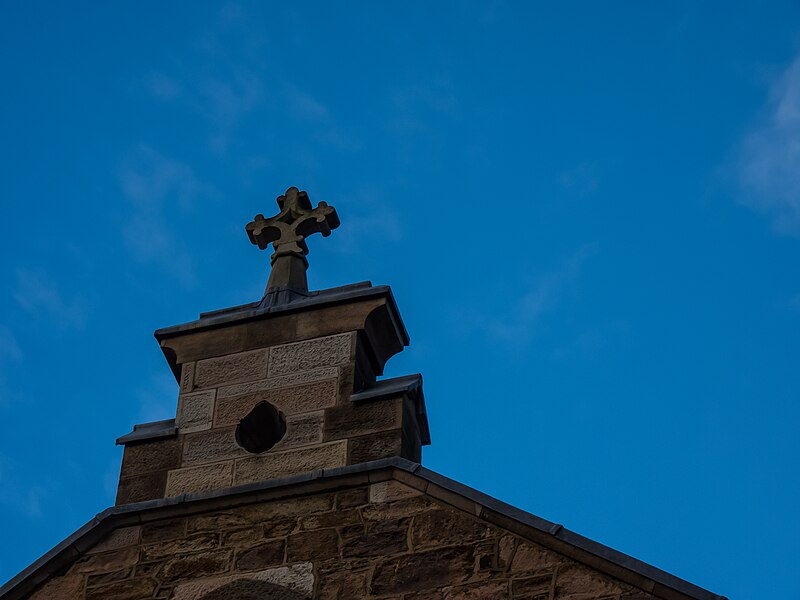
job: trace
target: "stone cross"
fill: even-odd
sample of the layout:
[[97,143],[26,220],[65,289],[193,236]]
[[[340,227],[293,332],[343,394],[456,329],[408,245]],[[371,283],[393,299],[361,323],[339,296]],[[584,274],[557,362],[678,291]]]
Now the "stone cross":
[[291,186],[285,194],[276,199],[281,211],[275,216],[266,219],[262,214],[256,215],[253,221],[247,224],[246,229],[250,241],[261,249],[265,249],[271,242],[275,251],[271,256],[271,270],[265,294],[265,300],[270,296],[281,295],[284,301],[288,301],[296,294],[303,296],[309,295],[306,274],[308,249],[305,238],[317,232],[327,237],[340,223],[336,210],[325,202],[319,202],[316,208],[313,208],[306,192]]

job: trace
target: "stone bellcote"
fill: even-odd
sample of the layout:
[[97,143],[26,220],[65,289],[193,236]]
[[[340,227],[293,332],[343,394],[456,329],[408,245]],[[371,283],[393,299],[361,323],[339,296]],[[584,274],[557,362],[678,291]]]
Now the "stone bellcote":
[[215,490],[397,456],[420,462],[422,446],[430,443],[420,374],[379,381],[386,361],[410,343],[389,287],[361,283],[309,293],[305,278],[307,246],[304,237],[315,232],[327,234],[339,224],[335,210],[323,203],[312,211],[306,194],[291,188],[277,200],[282,212],[271,220],[260,215],[246,228],[252,241],[264,249],[269,241],[274,244],[273,271],[263,299],[246,305],[201,314],[199,320],[155,331],[155,336],[180,387],[175,419],[139,425],[116,442],[125,446],[117,499],[122,504]]

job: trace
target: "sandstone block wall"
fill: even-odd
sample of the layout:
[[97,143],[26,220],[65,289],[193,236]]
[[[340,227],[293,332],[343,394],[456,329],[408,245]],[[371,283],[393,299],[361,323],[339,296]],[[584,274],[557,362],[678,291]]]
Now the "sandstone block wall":
[[[409,443],[403,436],[403,397],[391,398],[356,405],[349,400],[354,388],[358,339],[356,331],[188,362],[182,366],[176,423],[177,437],[129,444],[125,450],[117,500],[119,504],[224,488],[235,485],[394,456],[419,460],[419,441]],[[286,423],[286,435],[271,449],[261,454],[251,454],[236,444],[235,433],[237,425],[258,403],[267,401],[280,412]]]
[[393,479],[359,487],[153,521],[116,530],[78,560],[66,572],[32,594],[29,600],[137,600],[146,598],[168,600],[217,600],[237,598],[347,600],[360,599],[403,600],[458,600],[483,599],[536,600],[646,600],[653,596],[436,500]]

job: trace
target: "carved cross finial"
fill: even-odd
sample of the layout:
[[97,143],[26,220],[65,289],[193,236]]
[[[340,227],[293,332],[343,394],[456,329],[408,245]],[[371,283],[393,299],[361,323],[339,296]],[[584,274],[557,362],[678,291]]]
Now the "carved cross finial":
[[266,295],[285,291],[306,295],[308,291],[306,276],[308,247],[304,238],[317,232],[327,237],[340,223],[336,210],[325,202],[319,202],[316,208],[313,208],[306,192],[291,186],[285,194],[276,199],[281,211],[274,217],[266,218],[261,214],[256,215],[253,221],[247,224],[246,229],[250,241],[261,249],[265,249],[272,242],[274,250],[271,259],[272,268],[267,286]]

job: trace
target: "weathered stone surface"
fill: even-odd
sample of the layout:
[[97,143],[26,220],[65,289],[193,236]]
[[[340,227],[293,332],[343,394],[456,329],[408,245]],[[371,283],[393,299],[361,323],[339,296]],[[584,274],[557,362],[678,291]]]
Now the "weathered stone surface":
[[178,408],[176,420],[176,426],[184,433],[203,430],[210,428],[212,423],[214,410],[214,405],[216,390],[207,390],[186,394],[180,394],[178,402]]
[[344,600],[364,598],[367,596],[367,584],[369,572],[365,571],[338,570],[331,572],[323,572],[320,577],[320,583],[318,593],[318,600]]
[[141,547],[141,560],[154,560],[175,555],[184,555],[195,552],[200,552],[212,549],[218,545],[219,533],[211,532],[207,532],[190,535],[179,539],[144,545]]
[[300,518],[298,524],[299,529],[304,531],[318,529],[333,527],[340,527],[361,522],[360,511],[356,509],[351,509],[347,510],[341,510],[315,514],[302,516]]
[[120,505],[158,498],[164,497],[164,493],[167,479],[167,471],[159,471],[131,477],[125,477],[120,479],[117,495],[116,504]]
[[371,593],[377,595],[410,592],[432,589],[442,586],[464,583],[472,574],[474,562],[472,548],[468,546],[458,546],[411,554],[380,562],[377,566],[371,584]]
[[116,582],[87,589],[86,594],[86,600],[141,600],[152,597],[157,587],[156,582],[152,579],[147,578],[145,579],[136,579]]
[[291,565],[268,569],[259,572],[228,576],[183,583],[176,587],[172,600],[200,600],[206,595],[222,587],[238,580],[246,579],[274,583],[309,598],[313,592],[314,584],[313,565],[309,563],[300,563]]
[[379,503],[392,502],[403,499],[410,498],[422,495],[422,492],[394,480],[390,480],[369,485],[369,501],[372,503]]
[[319,338],[273,347],[270,352],[269,376],[274,377],[324,367],[343,365],[349,362],[351,358],[354,334],[346,333],[337,335]]
[[137,544],[139,540],[141,531],[141,527],[137,526],[131,526],[113,530],[107,535],[96,545],[86,552],[92,554],[114,550]]
[[271,389],[234,396],[229,396],[217,402],[214,426],[219,427],[232,426],[237,424],[259,403],[265,401],[271,404],[287,417],[304,413],[318,411],[336,405],[337,384],[335,379],[328,379],[322,381],[301,385]]
[[505,580],[495,580],[483,582],[473,583],[445,589],[444,600],[476,600],[499,599],[508,597],[508,582]]
[[84,579],[82,575],[64,575],[66,576],[57,577],[40,588],[30,596],[29,600],[46,600],[61,599],[70,600],[83,598]]
[[125,447],[122,464],[121,476],[126,477],[174,468],[179,465],[180,455],[180,446],[177,438],[158,441],[130,444]]
[[246,571],[257,570],[282,564],[284,561],[286,549],[286,542],[282,539],[270,540],[264,543],[244,549],[237,553],[235,561],[235,567],[239,570]]
[[426,496],[420,496],[383,504],[371,504],[364,506],[361,510],[363,518],[367,521],[397,519],[408,517],[422,513],[436,506]]
[[337,493],[336,498],[336,507],[340,509],[344,509],[367,504],[369,500],[369,491],[367,487],[360,487],[347,490]]
[[545,569],[549,569],[565,562],[564,558],[539,546],[525,542],[520,542],[518,545],[511,563],[511,572],[518,572]]
[[[275,518],[270,520],[264,524],[262,533],[264,538],[270,538],[283,537],[298,529],[297,518],[293,518],[279,519]],[[304,518],[313,518],[314,514]]]
[[322,468],[328,468],[346,465],[346,442],[342,441],[277,453],[268,453],[258,456],[236,460],[234,484],[241,484],[298,474]]
[[86,585],[88,587],[92,587],[130,578],[130,577],[134,570],[133,568],[125,568],[120,570],[108,573],[92,574],[87,574]]
[[186,519],[182,518],[177,519],[161,520],[147,523],[142,526],[141,541],[145,543],[164,541],[183,537],[186,532]]
[[247,352],[244,352],[198,361],[196,365],[196,371],[194,377],[194,385],[198,388],[206,388],[238,382],[262,379],[267,376],[268,351],[264,349]]
[[425,548],[433,546],[452,545],[480,540],[490,535],[491,531],[489,526],[465,514],[451,510],[435,509],[415,516],[411,534],[413,544],[415,548]]
[[[611,596],[628,591],[632,591],[632,587],[620,583],[576,563],[559,567],[556,577],[555,597],[559,600],[585,600],[590,597],[605,596]],[[588,595],[590,589],[593,596]]]
[[216,531],[225,530],[247,526],[252,526],[253,520],[248,514],[241,511],[232,511],[222,511],[204,514],[189,518],[187,525],[188,532],[203,531]]
[[246,394],[250,394],[270,390],[307,384],[337,378],[339,372],[337,367],[325,367],[278,377],[271,377],[267,379],[246,383],[242,383],[228,386],[220,387],[217,396],[219,398],[226,398]]
[[[117,530],[74,563],[66,576],[54,579],[35,599],[91,600],[219,600],[267,598],[287,600],[379,598],[383,600],[470,600],[500,598],[518,600],[652,600],[652,596],[500,528],[421,492],[407,483],[391,480],[330,492],[268,499],[273,493],[292,494],[291,488],[264,492],[259,500],[245,505],[246,496],[234,496],[225,509],[209,502],[207,512],[171,517]],[[182,504],[171,509],[183,512]]]
[[231,564],[232,550],[213,550],[215,551],[201,552],[169,559],[165,564],[161,574],[162,580],[169,582],[182,579],[195,578],[222,573],[228,570]]
[[397,399],[359,404],[348,403],[326,409],[325,440],[333,440],[347,438],[390,430],[399,429],[401,425],[402,405],[402,399]]
[[407,533],[408,527],[406,519],[397,521],[379,521],[370,523],[366,525],[362,524],[345,527],[341,529],[342,545],[342,557],[347,558],[357,558],[387,556],[407,551],[408,547]]
[[511,559],[516,548],[517,538],[511,534],[507,534],[502,536],[498,542],[498,555],[497,559],[498,563],[498,568],[505,570],[509,569]]
[[273,447],[272,451],[279,451],[292,448],[317,444],[322,443],[323,433],[323,426],[324,412],[321,411],[313,413],[307,413],[286,418],[286,425],[287,427],[285,437]]
[[166,488],[166,497],[176,496],[184,493],[205,491],[232,486],[233,462],[224,462],[169,471]]
[[189,362],[182,365],[180,385],[180,393],[186,393],[191,392],[194,388],[194,384],[195,362]]
[[184,438],[182,466],[191,466],[249,456],[250,455],[235,442],[235,428],[221,428],[190,434]]
[[443,588],[439,590],[432,590],[409,594],[403,595],[403,600],[444,600],[444,593]]
[[512,580],[512,596],[515,598],[532,598],[541,597],[548,598],[553,584],[553,578],[554,572],[547,571],[530,577],[517,578]]
[[332,528],[330,529],[324,529],[308,532],[302,532],[291,535],[287,538],[286,557],[287,561],[294,562],[308,560],[323,560],[338,557],[338,552],[339,538],[336,530]]
[[279,500],[267,503],[248,506],[241,509],[242,513],[254,523],[261,523],[266,522],[269,527],[275,525],[277,520],[285,520],[291,517],[298,517],[332,510],[334,494],[323,494],[304,497]]
[[402,456],[402,435],[400,429],[384,432],[351,438],[348,441],[348,460],[349,464],[356,464],[393,456]]
[[252,526],[244,529],[229,531],[225,531],[222,535],[221,545],[225,547],[233,547],[238,548],[254,546],[265,537],[263,531]]

